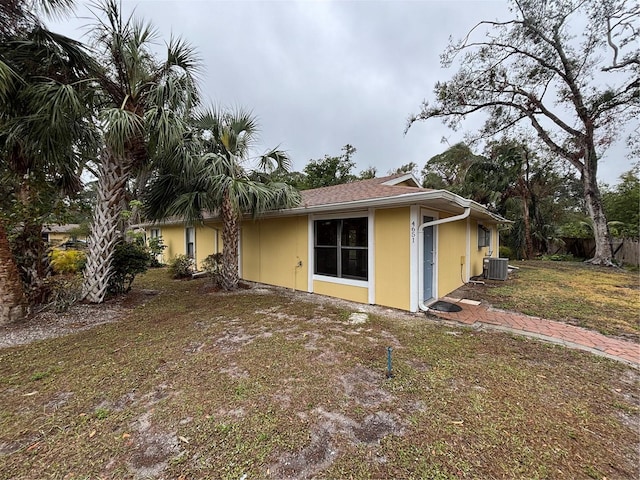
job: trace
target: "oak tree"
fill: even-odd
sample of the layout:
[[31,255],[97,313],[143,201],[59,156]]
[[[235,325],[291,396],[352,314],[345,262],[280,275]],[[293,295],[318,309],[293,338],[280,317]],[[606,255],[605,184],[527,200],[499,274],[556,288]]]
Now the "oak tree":
[[[436,83],[434,102],[424,101],[420,112],[409,119],[408,128],[416,121],[439,118],[452,128],[457,128],[465,117],[476,112],[486,113],[486,119],[478,134],[478,138],[490,139],[508,132],[518,124],[526,121],[550,151],[577,169],[582,179],[584,200],[593,223],[596,248],[592,263],[610,265],[612,258],[609,230],[597,181],[598,162],[606,148],[618,139],[626,124],[640,113],[640,54],[635,46],[640,28],[640,7],[636,0],[512,0],[513,19],[505,21],[481,21],[460,41],[452,42],[442,56],[443,67],[458,61],[459,69],[450,80]],[[576,32],[577,24],[582,27],[580,33]]]

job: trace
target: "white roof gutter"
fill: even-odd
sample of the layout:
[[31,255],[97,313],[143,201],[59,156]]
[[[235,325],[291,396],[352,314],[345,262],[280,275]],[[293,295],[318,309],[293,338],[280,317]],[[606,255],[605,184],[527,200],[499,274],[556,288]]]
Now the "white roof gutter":
[[[423,244],[424,228],[430,227],[446,223],[454,222],[465,219],[470,216],[471,210],[471,206],[464,206],[465,209],[463,213],[458,215],[437,220],[426,222],[418,226],[419,252],[419,265],[422,265],[424,258],[424,249],[419,247]],[[428,311],[429,307],[425,305],[424,292],[424,268],[422,274],[418,274],[419,292],[419,299],[418,305],[421,311]]]

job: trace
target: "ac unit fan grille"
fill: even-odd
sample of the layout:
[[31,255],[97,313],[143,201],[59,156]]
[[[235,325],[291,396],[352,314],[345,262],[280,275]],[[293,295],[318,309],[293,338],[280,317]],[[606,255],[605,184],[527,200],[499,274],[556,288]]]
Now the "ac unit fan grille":
[[507,280],[508,276],[508,258],[489,258],[486,273],[486,277],[491,280]]

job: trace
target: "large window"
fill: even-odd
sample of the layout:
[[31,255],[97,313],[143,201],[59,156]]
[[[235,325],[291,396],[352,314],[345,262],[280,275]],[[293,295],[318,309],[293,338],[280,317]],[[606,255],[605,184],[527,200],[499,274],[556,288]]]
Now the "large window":
[[368,280],[368,221],[367,217],[357,218],[320,220],[315,221],[315,265],[314,274],[360,280]]

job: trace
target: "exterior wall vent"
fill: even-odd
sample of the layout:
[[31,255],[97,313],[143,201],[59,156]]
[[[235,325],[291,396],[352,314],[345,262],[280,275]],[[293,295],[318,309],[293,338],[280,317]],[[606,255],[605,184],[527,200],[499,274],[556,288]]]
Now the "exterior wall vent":
[[485,257],[483,263],[484,277],[490,280],[499,280],[503,281],[508,279],[508,258],[497,258]]

